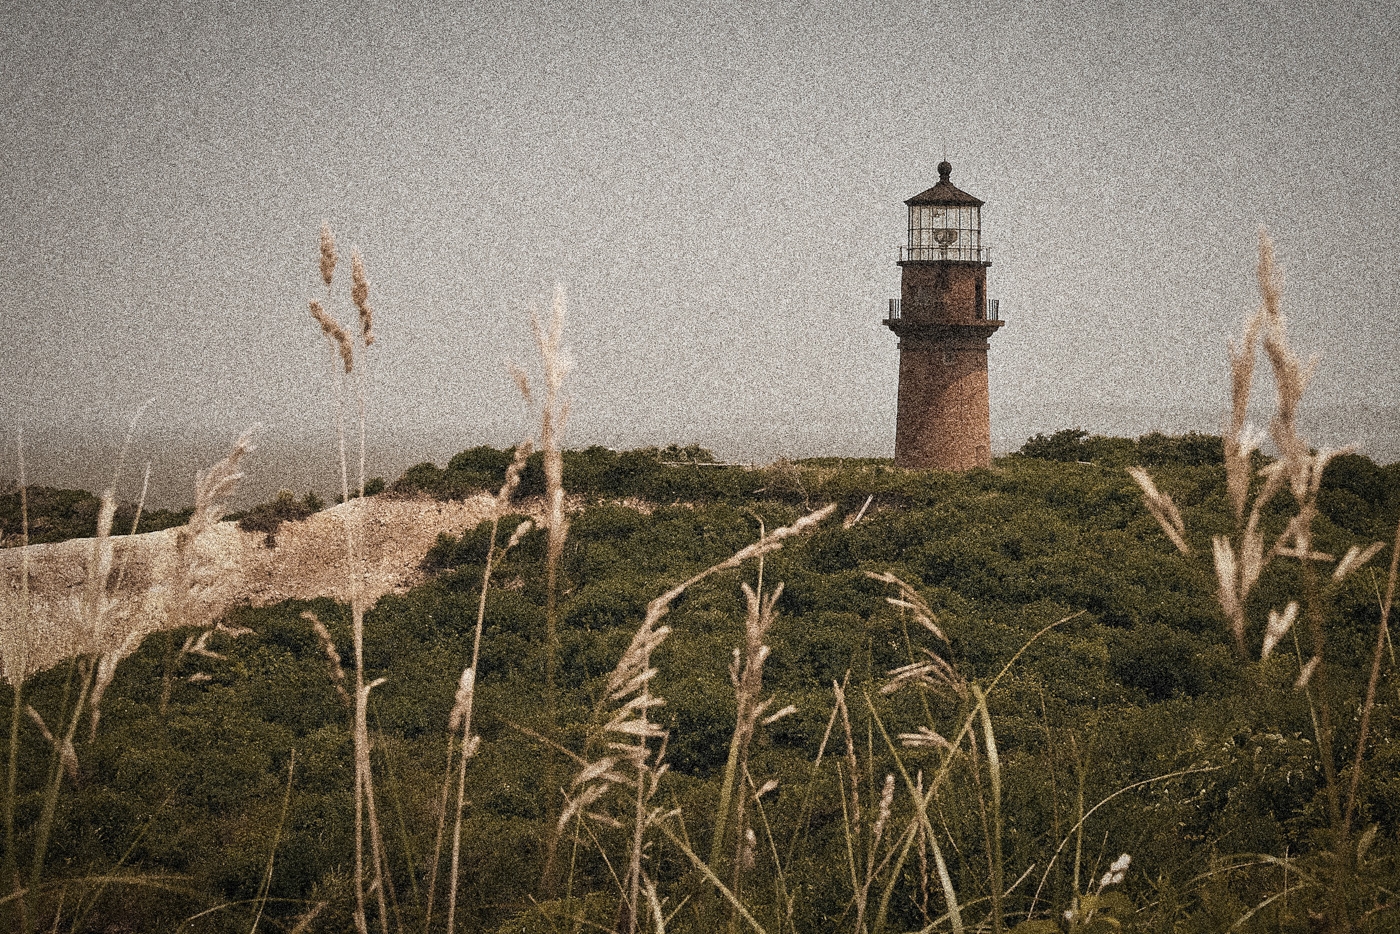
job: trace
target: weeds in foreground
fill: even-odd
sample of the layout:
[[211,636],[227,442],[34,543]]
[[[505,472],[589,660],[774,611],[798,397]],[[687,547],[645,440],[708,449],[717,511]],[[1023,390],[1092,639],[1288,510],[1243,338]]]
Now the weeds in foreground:
[[[664,762],[666,731],[650,720],[650,711],[666,702],[651,693],[650,683],[657,673],[651,658],[672,630],[660,622],[683,593],[703,580],[781,548],[786,540],[810,530],[836,509],[834,504],[809,514],[684,581],[648,603],[646,616],[609,680],[595,719],[608,718],[591,731],[594,742],[611,752],[584,765],[571,784],[575,790],[559,819],[560,831],[572,820],[588,818],[616,829],[624,829],[624,822],[592,809],[614,786],[629,786],[635,791],[625,875],[612,874],[620,893],[618,930],[633,934],[645,913],[660,921],[661,911],[654,880],[646,875],[642,860],[647,831],[680,816],[679,811],[648,807],[667,768]],[[735,679],[741,703],[746,703],[745,717],[736,725],[720,808],[716,815],[716,854],[725,842],[722,832],[737,771],[737,762],[766,703],[754,703],[759,675],[751,673],[747,687],[741,682],[736,662]],[[734,889],[721,883],[716,868],[717,857],[706,864],[686,845],[683,851],[741,914],[747,914]],[[749,636],[761,636],[764,609],[755,591],[745,588],[750,600]],[[766,646],[756,645],[751,656],[759,665],[767,653]],[[614,770],[625,760],[636,773],[630,777]],[[640,897],[645,889],[651,911],[645,912]],[[743,861],[743,850],[735,860],[736,874]],[[767,720],[772,722],[789,711],[783,710]],[[659,742],[655,751],[648,744],[654,740]],[[771,600],[766,610],[771,623]]]
[[[368,720],[370,691],[386,682],[384,677],[366,683],[364,659],[364,619],[367,602],[359,584],[363,575],[359,546],[361,510],[357,508],[345,524],[346,548],[349,557],[354,673],[353,717],[355,838],[354,859],[355,923],[359,934],[369,934],[365,900],[370,891],[375,897],[380,932],[388,934],[390,899],[397,904],[387,866],[376,801]],[[332,313],[334,274],[339,258],[335,237],[328,225],[322,225],[319,246],[319,271],[326,291],[324,301],[309,300],[310,313],[330,343],[340,365],[335,408],[342,502],[350,502],[350,493],[345,420],[347,388],[352,387],[358,411],[358,438],[359,444],[357,498],[362,506],[365,495],[366,409],[364,364],[368,348],[374,344],[373,312],[368,302],[369,285],[362,258],[357,250],[352,253],[351,299],[360,327],[353,333]],[[366,885],[365,843],[369,844],[369,886]],[[356,345],[359,349],[360,368],[356,369]]]
[[[1379,542],[1351,546],[1340,559],[1316,549],[1314,530],[1323,475],[1329,461],[1345,451],[1313,450],[1298,432],[1298,415],[1316,360],[1304,363],[1290,345],[1282,309],[1281,278],[1270,239],[1261,231],[1257,272],[1262,306],[1245,321],[1243,339],[1230,347],[1231,407],[1224,447],[1227,488],[1235,526],[1234,535],[1216,535],[1211,540],[1219,603],[1239,658],[1247,660],[1256,644],[1261,662],[1268,659],[1301,617],[1308,629],[1299,647],[1296,690],[1305,691],[1314,714],[1314,732],[1325,785],[1331,847],[1324,873],[1328,895],[1327,909],[1318,919],[1327,931],[1355,931],[1354,906],[1359,900],[1354,884],[1359,856],[1354,821],[1396,581],[1400,531],[1397,526],[1385,596],[1380,603],[1375,645],[1364,697],[1359,700],[1359,726],[1348,783],[1338,763],[1338,697],[1330,690],[1325,605],[1346,577],[1363,566],[1385,546]],[[1301,592],[1283,608],[1271,607],[1261,634],[1252,633],[1250,599],[1256,584],[1272,562],[1295,561],[1300,572]],[[1280,456],[1256,470],[1255,452],[1264,438],[1248,423],[1248,409],[1260,344],[1271,369],[1276,396],[1269,434]],[[1130,468],[1150,511],[1178,550],[1189,556],[1188,530],[1173,500],[1158,489],[1144,468]],[[1264,531],[1266,509],[1284,491],[1292,494],[1294,510],[1279,533],[1271,536]],[[1380,902],[1371,914],[1394,906]]]
[[[4,813],[6,822],[5,885],[9,886],[9,901],[15,930],[26,931],[40,918],[30,904],[43,889],[46,861],[62,790],[81,779],[76,740],[85,713],[89,720],[89,741],[96,740],[103,699],[121,661],[133,654],[149,634],[173,620],[198,618],[191,608],[216,569],[199,549],[200,540],[220,519],[241,475],[239,463],[252,449],[249,433],[243,434],[224,460],[196,476],[195,508],[187,525],[178,531],[173,561],[161,567],[158,582],[135,604],[117,605],[111,595],[120,588],[126,562],[117,563],[111,533],[116,510],[115,482],[103,493],[94,536],[87,559],[83,587],[73,615],[76,624],[75,645],[58,711],[51,711],[48,719],[62,725],[57,735],[41,712],[23,701],[23,687],[34,671],[32,612],[34,608],[28,577],[28,521],[25,517],[19,592],[0,591],[5,638],[2,646],[5,679],[12,688],[12,715]],[[52,750],[40,813],[35,824],[27,880],[20,867],[15,825],[20,706]],[[207,639],[216,630],[235,637],[241,632],[218,623],[188,637],[186,644],[208,654]],[[23,509],[25,480],[21,466],[21,499]],[[53,916],[57,926],[61,915],[61,904]]]

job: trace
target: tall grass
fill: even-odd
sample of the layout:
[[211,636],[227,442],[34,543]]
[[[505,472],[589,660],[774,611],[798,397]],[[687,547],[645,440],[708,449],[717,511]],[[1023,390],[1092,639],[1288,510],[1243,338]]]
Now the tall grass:
[[[386,891],[393,885],[388,876],[375,792],[368,716],[370,693],[387,679],[366,680],[364,658],[364,621],[367,602],[360,586],[363,575],[359,543],[362,509],[356,509],[344,524],[349,562],[354,672],[352,731],[354,750],[354,858],[355,924],[359,934],[370,934],[366,903],[367,890],[375,895],[379,931],[388,934],[390,918]],[[335,404],[335,422],[341,482],[341,501],[349,503],[351,496],[346,439],[345,412],[348,393],[354,394],[358,412],[359,465],[357,495],[362,507],[365,493],[366,411],[364,364],[367,349],[375,342],[372,311],[368,303],[369,284],[360,253],[353,252],[351,296],[360,327],[353,334],[328,307],[333,307],[334,273],[340,257],[331,227],[323,224],[319,244],[319,270],[325,290],[324,300],[309,299],[310,314],[330,343],[340,365]],[[369,882],[366,886],[365,845],[369,848]],[[356,369],[356,347],[359,347],[360,368]]]
[[[252,449],[249,432],[241,436],[227,458],[195,476],[195,508],[186,526],[178,531],[173,562],[162,567],[163,579],[132,606],[121,607],[126,618],[115,622],[113,592],[119,588],[128,565],[116,563],[112,527],[116,512],[116,487],[130,432],[111,485],[102,495],[94,536],[89,545],[82,589],[72,616],[75,623],[74,647],[59,709],[46,717],[23,699],[24,684],[37,672],[33,620],[34,601],[30,589],[27,502],[22,436],[19,441],[21,508],[24,518],[19,591],[0,591],[5,638],[2,646],[5,679],[12,689],[12,713],[5,798],[6,844],[4,871],[15,930],[28,931],[36,919],[30,904],[42,890],[48,851],[63,788],[81,779],[76,740],[84,715],[88,716],[90,741],[96,738],[102,710],[101,704],[121,662],[133,654],[148,635],[173,618],[184,618],[212,569],[197,547],[201,537],[217,524],[241,475],[238,464]],[[39,814],[35,823],[27,879],[20,867],[15,822],[21,706],[52,751]],[[198,644],[222,624],[215,623],[200,637],[190,636]],[[135,533],[140,515],[139,503],[131,532]],[[56,732],[49,725],[50,720],[60,725]]]
[[[1237,656],[1248,661],[1256,644],[1260,660],[1267,660],[1301,618],[1308,629],[1299,649],[1296,690],[1305,691],[1314,714],[1314,732],[1326,793],[1327,819],[1331,829],[1330,854],[1324,869],[1327,906],[1321,918],[1327,930],[1349,932],[1356,929],[1353,914],[1360,894],[1354,888],[1359,849],[1353,825],[1396,580],[1400,530],[1397,526],[1385,596],[1381,603],[1365,696],[1359,699],[1359,723],[1349,782],[1342,777],[1338,744],[1338,699],[1330,686],[1326,606],[1340,584],[1385,547],[1379,542],[1352,545],[1340,558],[1316,549],[1314,531],[1323,476],[1329,461],[1348,450],[1313,449],[1299,433],[1299,415],[1317,360],[1303,361],[1291,345],[1282,308],[1282,277],[1270,238],[1261,230],[1257,274],[1261,302],[1257,311],[1245,319],[1242,340],[1229,346],[1231,395],[1224,445],[1227,488],[1235,532],[1211,537],[1217,601],[1228,625]],[[1294,561],[1299,571],[1300,591],[1284,607],[1270,607],[1261,632],[1251,616],[1251,593],[1272,563]],[[1258,467],[1255,454],[1265,437],[1247,421],[1260,349],[1271,370],[1276,395],[1268,432],[1279,457]],[[1129,471],[1142,489],[1146,504],[1170,540],[1184,554],[1192,554],[1185,523],[1171,497],[1159,490],[1146,470],[1136,467]],[[1266,534],[1264,516],[1276,496],[1292,494],[1292,511],[1277,534]]]

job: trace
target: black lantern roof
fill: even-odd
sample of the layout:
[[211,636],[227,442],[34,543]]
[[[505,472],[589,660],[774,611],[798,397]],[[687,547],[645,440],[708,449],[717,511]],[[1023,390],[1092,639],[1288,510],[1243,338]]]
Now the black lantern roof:
[[941,179],[937,184],[905,202],[908,206],[967,206],[980,207],[984,202],[954,186],[950,180],[951,164],[944,160],[937,167]]

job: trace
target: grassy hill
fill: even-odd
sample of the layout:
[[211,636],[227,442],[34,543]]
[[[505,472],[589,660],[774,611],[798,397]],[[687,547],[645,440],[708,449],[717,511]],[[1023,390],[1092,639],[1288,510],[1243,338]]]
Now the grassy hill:
[[[1312,649],[1302,623],[1261,663],[1258,630],[1241,658],[1216,599],[1211,537],[1233,528],[1218,437],[1108,439],[1072,431],[1037,438],[990,469],[959,475],[897,471],[884,461],[815,460],[751,469],[713,465],[702,450],[564,452],[564,484],[576,502],[550,599],[548,534],[511,517],[441,539],[427,558],[431,581],[371,609],[364,620],[364,680],[385,679],[367,699],[383,888],[389,928],[444,930],[459,768],[463,771],[455,927],[475,931],[624,930],[900,931],[965,929],[1203,931],[1304,930],[1329,897],[1329,783],[1318,748],[1318,709],[1341,711],[1328,742],[1346,785],[1376,633],[1388,554],[1326,589],[1315,609],[1328,634],[1328,681],[1293,689]],[[125,661],[102,702],[100,729],[76,728],[72,758],[59,755],[87,661],[41,674],[23,688],[36,716],[18,717],[11,866],[30,886],[0,908],[35,926],[61,915],[70,930],[354,930],[356,827],[351,709],[351,610],[325,601],[240,611],[194,649],[181,633],[153,636]],[[1385,655],[1353,815],[1358,851],[1347,884],[1357,912],[1394,900],[1400,803],[1396,670]],[[1353,542],[1389,541],[1400,512],[1400,470],[1351,455],[1333,460],[1321,480],[1315,549],[1340,557]],[[658,595],[830,502],[834,515],[765,556],[713,574],[674,598],[641,680],[622,690],[613,676]],[[502,484],[512,453],[479,448],[410,470],[382,495],[459,496]],[[461,706],[488,554],[493,563],[473,695],[477,753],[462,766],[448,728]],[[1183,513],[1191,555],[1172,547],[1124,467],[1144,463]],[[1247,610],[1262,618],[1305,586],[1298,563],[1278,562],[1263,572]],[[657,735],[642,758],[618,726],[641,712]],[[539,457],[524,464],[518,498],[546,492]],[[45,493],[30,508],[71,514],[82,497]],[[1274,533],[1288,521],[1290,502],[1276,498],[1261,520]],[[53,814],[42,866],[32,862],[47,807]],[[332,660],[305,613],[320,619],[343,661]],[[627,870],[635,852],[641,870],[632,901]],[[1109,866],[1124,852],[1132,862],[1118,882]],[[1380,911],[1371,930],[1398,922]]]

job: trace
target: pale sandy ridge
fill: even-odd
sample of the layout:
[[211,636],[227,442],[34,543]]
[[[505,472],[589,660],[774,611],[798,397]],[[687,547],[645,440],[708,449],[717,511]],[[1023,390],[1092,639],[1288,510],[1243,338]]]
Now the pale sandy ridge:
[[[240,531],[234,522],[219,522],[195,541],[195,584],[187,598],[179,593],[176,546],[180,528],[112,538],[113,560],[102,613],[83,610],[95,540],[81,539],[28,547],[30,606],[25,614],[21,586],[22,548],[0,550],[0,655],[10,676],[43,670],[75,654],[112,652],[157,631],[195,625],[213,625],[233,605],[266,606],[290,599],[330,598],[348,601],[357,583],[370,605],[386,594],[403,592],[425,579],[420,563],[441,532],[458,534],[491,517],[493,500],[485,494],[458,501],[373,497],[332,507],[300,521],[282,524],[269,548],[264,533]],[[358,541],[353,568],[347,543],[347,525]]]

